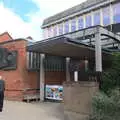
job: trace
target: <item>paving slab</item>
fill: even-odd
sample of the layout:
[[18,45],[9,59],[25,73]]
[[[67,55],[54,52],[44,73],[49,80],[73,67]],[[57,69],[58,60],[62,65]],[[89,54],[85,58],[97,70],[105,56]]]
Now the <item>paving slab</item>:
[[41,102],[34,103],[36,102],[32,103],[27,103],[12,101],[5,101],[4,104],[4,108],[2,113],[0,113],[0,120],[64,120],[63,113],[63,105],[60,103],[54,103],[50,102],[40,103]]

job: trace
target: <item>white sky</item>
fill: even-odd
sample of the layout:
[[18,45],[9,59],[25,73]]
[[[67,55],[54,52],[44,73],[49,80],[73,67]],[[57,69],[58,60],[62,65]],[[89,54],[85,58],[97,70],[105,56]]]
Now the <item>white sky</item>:
[[47,17],[51,16],[57,13],[74,6],[83,2],[87,0],[31,0],[40,8],[38,9],[40,10],[33,14],[30,13],[26,15],[29,17],[29,22],[25,22],[21,17],[13,12],[9,9],[4,7],[2,3],[0,5],[0,33],[2,33],[6,31],[8,31],[13,38],[26,38],[27,36],[31,36],[37,41],[42,39],[42,35],[41,28],[40,28],[44,19]]

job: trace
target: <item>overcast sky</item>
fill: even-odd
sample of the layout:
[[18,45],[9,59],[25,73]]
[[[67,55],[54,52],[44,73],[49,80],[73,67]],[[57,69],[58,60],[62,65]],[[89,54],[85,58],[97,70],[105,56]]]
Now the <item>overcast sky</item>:
[[41,26],[44,19],[57,13],[74,6],[81,3],[82,2],[86,1],[84,0],[0,0],[0,34],[6,31],[10,33],[10,35],[14,38],[26,38],[27,36],[31,36],[37,41],[42,39],[42,34],[40,26]]

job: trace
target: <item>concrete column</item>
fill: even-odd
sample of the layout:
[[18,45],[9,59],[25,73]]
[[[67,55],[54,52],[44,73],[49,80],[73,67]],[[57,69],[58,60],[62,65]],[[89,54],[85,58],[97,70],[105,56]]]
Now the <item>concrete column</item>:
[[95,54],[96,68],[96,72],[102,72],[102,56],[101,43],[101,36],[99,32],[100,31],[98,31],[95,36]]
[[45,55],[44,54],[40,54],[40,101],[44,101],[44,96],[45,98],[44,94],[45,86],[45,74],[43,60],[44,62]]
[[57,23],[56,27],[57,25],[57,36],[59,36],[59,25]]
[[71,25],[72,20],[70,20],[72,19],[68,20],[69,24],[69,32],[73,31],[72,30],[71,28],[72,24]]
[[78,18],[77,16],[76,19],[76,30],[79,30]]
[[113,17],[114,19],[113,15],[114,17],[113,12],[112,4],[110,4],[110,24],[113,24],[114,22]]
[[85,60],[85,71],[88,71],[88,60]]
[[83,28],[86,28],[86,15],[83,15]]
[[64,25],[65,27],[65,22],[64,21],[62,22],[63,26],[63,34],[65,34],[65,29]]
[[68,56],[66,59],[66,81],[70,81],[70,75],[69,68],[70,58]]
[[94,25],[94,12],[92,10],[91,15],[91,22],[93,23],[91,23],[93,27]]
[[100,25],[103,26],[103,15],[102,8],[100,8]]
[[77,82],[78,82],[78,71],[74,71],[74,81]]

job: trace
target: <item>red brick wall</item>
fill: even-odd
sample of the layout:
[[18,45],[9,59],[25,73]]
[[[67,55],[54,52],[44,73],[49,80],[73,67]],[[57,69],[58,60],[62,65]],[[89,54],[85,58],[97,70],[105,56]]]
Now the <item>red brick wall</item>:
[[3,42],[7,41],[12,40],[12,38],[9,34],[9,33],[6,32],[0,35],[0,43]]
[[[16,50],[18,51],[17,68],[16,70],[12,70],[6,71],[0,70],[0,76],[2,76],[5,81],[6,85],[6,89],[5,94],[6,99],[17,100],[23,100],[23,95],[24,95],[32,92],[24,92],[23,90],[28,89],[26,88],[35,89],[37,88],[39,83],[38,80],[39,73],[37,72],[29,72],[27,69],[27,56],[26,47],[27,41],[23,40],[14,40],[3,44],[2,45],[2,46],[9,49],[10,50]],[[58,85],[62,85],[63,81],[65,81],[65,72],[45,72],[45,83],[47,84]],[[37,92],[36,91],[32,91],[33,94],[33,92]]]
[[37,72],[28,72],[26,65],[26,46],[27,42],[24,40],[16,40],[18,41],[14,41],[3,44],[2,46],[9,49],[10,50],[16,50],[18,51],[17,68],[16,70],[12,70],[6,71],[0,70],[0,75],[2,76],[6,83],[6,88],[5,95],[7,99],[11,99],[14,100],[12,99],[22,100],[23,98],[23,91],[21,91],[27,88],[37,88],[37,84],[38,74]]

